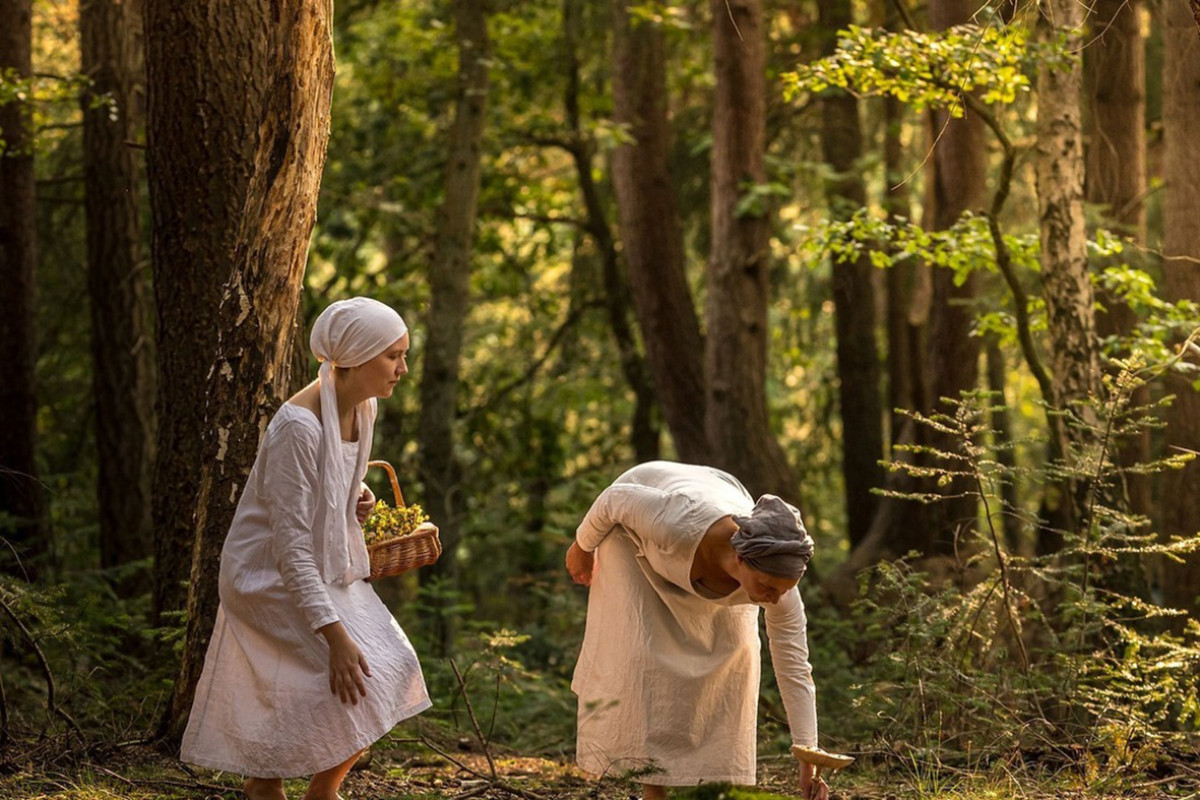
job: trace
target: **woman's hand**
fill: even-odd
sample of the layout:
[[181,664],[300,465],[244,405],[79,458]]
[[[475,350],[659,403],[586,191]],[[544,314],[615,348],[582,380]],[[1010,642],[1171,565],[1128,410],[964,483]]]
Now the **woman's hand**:
[[362,491],[356,503],[356,518],[360,525],[365,522],[372,512],[376,503],[376,499],[371,490],[366,484],[362,484]]
[[360,696],[365,697],[367,693],[365,679],[372,675],[365,658],[340,621],[336,621],[317,630],[326,638],[329,648],[329,679],[331,692],[339,697],[341,702],[356,705]]
[[573,542],[566,555],[566,567],[575,583],[585,586],[591,585],[594,562],[594,554],[583,550],[577,542]]
[[820,778],[814,778],[814,768],[812,764],[800,763],[800,785],[801,789],[800,796],[806,800],[828,800],[829,794],[828,785]]

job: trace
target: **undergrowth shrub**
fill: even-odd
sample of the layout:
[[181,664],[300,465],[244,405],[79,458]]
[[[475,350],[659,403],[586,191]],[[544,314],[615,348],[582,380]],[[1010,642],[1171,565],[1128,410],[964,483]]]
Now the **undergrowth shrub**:
[[[915,556],[881,564],[861,575],[860,600],[853,609],[851,647],[866,648],[849,728],[889,749],[932,754],[939,763],[974,764],[1039,754],[1081,767],[1092,777],[1147,768],[1177,752],[1200,726],[1200,625],[1157,601],[1153,565],[1198,549],[1196,540],[1162,542],[1145,519],[1129,513],[1120,503],[1123,469],[1112,458],[1121,439],[1155,423],[1155,408],[1128,405],[1138,378],[1128,369],[1106,383],[1108,394],[1101,401],[1063,416],[1068,443],[1061,456],[1030,467],[1014,467],[998,451],[1031,443],[998,440],[989,424],[995,405],[987,393],[966,394],[949,415],[912,415],[916,424],[935,427],[954,441],[953,452],[924,447],[924,458],[892,463],[892,469],[943,485],[967,486],[982,508],[978,523],[960,534],[953,566],[957,580],[937,582],[931,578],[930,563]],[[1059,548],[1040,554],[1029,544],[1045,533],[1046,517],[1004,501],[1004,484],[1014,484],[1027,496],[1049,496],[1076,503],[1073,525],[1051,532]],[[1005,515],[1020,520],[1023,546],[1011,548],[1001,528]],[[1147,473],[1182,466],[1188,456],[1173,456],[1134,468]],[[942,500],[935,492],[888,491],[895,499],[928,503]]]

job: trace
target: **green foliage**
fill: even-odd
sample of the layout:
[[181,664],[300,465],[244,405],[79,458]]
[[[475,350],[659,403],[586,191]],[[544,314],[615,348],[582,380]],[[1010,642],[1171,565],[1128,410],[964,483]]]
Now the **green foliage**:
[[[155,725],[167,698],[174,665],[150,657],[158,648],[154,632],[144,624],[149,597],[123,602],[112,593],[109,576],[80,576],[74,581],[44,589],[0,576],[0,671],[12,750],[0,752],[0,767],[10,758],[22,757],[41,764],[71,758],[86,746],[96,747],[119,740],[140,738]],[[146,566],[130,565],[130,572]]]
[[[1200,722],[1200,625],[1157,603],[1139,565],[1146,559],[1177,558],[1200,549],[1200,538],[1162,543],[1147,527],[1148,521],[1124,511],[1116,501],[1123,469],[1110,461],[1118,442],[1154,423],[1153,409],[1130,407],[1129,398],[1140,381],[1129,370],[1107,382],[1109,394],[1091,411],[1068,415],[1075,445],[1059,460],[1029,467],[1006,466],[998,451],[1019,445],[994,439],[988,419],[996,410],[985,393],[965,396],[952,414],[913,417],[918,423],[951,437],[953,448],[907,447],[890,468],[946,486],[955,485],[978,499],[984,511],[973,531],[957,543],[955,558],[885,562],[863,577],[863,599],[853,612],[863,644],[874,643],[856,704],[863,730],[952,760],[997,758],[1008,752],[1090,753],[1097,780],[1116,771],[1145,770],[1170,754]],[[1082,516],[1071,529],[1051,531],[1063,542],[1051,555],[1030,549],[1010,550],[998,529],[1004,516],[1018,518],[1029,539],[1046,533],[1044,518],[1005,503],[1002,486],[1011,483],[1042,487],[1057,486],[1084,499]],[[892,496],[921,503],[940,502],[942,493],[897,490]],[[1136,467],[1145,473],[1180,467],[1178,460],[1166,459]]]
[[932,108],[946,109],[957,118],[965,113],[962,94],[975,93],[986,105],[1013,103],[1021,93],[1028,92],[1038,63],[1063,60],[1060,50],[1034,46],[1021,26],[977,25],[959,25],[939,33],[926,33],[910,30],[894,33],[854,26],[840,32],[836,54],[809,64],[783,76],[788,99],[795,99],[802,91],[820,95],[832,91],[849,91],[858,96],[889,95],[917,109]]

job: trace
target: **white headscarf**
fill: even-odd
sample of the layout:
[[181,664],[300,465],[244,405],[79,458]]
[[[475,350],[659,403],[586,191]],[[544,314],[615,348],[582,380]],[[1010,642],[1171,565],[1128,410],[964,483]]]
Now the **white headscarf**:
[[347,523],[358,493],[351,491],[365,474],[369,457],[377,408],[376,398],[368,398],[356,407],[358,430],[358,456],[355,474],[348,479],[342,467],[340,427],[335,386],[334,367],[357,367],[376,357],[403,336],[409,330],[400,315],[387,305],[366,297],[357,297],[333,303],[320,314],[311,331],[310,344],[313,353],[321,364],[319,371],[322,437],[318,476],[318,493],[314,526],[314,555],[323,580],[327,583],[338,581],[345,583],[369,576],[369,559],[362,536],[348,536]]

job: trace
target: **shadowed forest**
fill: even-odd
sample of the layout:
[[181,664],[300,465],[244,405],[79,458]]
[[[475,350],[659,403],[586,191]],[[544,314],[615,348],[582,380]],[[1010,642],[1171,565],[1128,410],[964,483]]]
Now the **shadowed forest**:
[[[219,553],[268,421],[283,402],[317,375],[306,332],[331,301],[365,294],[396,308],[410,327],[409,373],[379,406],[372,457],[394,464],[404,494],[440,526],[439,561],[374,584],[419,654],[434,705],[369,749],[342,787],[344,798],[618,799],[639,795],[638,775],[616,770],[595,782],[574,767],[577,703],[569,685],[583,635],[588,589],[573,585],[563,558],[591,501],[629,466],[656,458],[716,466],[799,507],[816,549],[799,589],[805,602],[822,747],[857,758],[829,781],[834,798],[1200,797],[1200,6],[1200,0],[710,0],[337,0],[0,0],[0,781],[0,798],[240,798],[241,777],[181,765],[178,750],[216,614]],[[758,714],[759,787],[702,786],[678,796],[704,800],[800,797],[784,708],[766,656]],[[385,473],[369,471],[375,496],[393,499]]]

